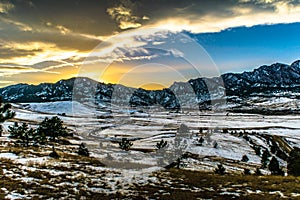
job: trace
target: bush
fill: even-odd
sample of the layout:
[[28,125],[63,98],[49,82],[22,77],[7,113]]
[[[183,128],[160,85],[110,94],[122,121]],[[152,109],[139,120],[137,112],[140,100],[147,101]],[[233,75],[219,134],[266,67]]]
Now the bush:
[[181,124],[177,131],[177,133],[185,134],[190,132],[190,130],[187,125],[183,124]]
[[225,128],[221,131],[224,133],[228,133],[228,129]]
[[157,149],[161,149],[167,146],[167,141],[165,141],[162,139],[161,141],[156,144]]
[[56,159],[60,158],[59,154],[55,151],[54,146],[52,147],[52,151],[49,155],[49,157],[55,158]]
[[256,168],[255,175],[259,175],[258,176],[262,175],[262,173],[260,169],[261,168]]
[[218,164],[216,170],[215,168],[214,172],[221,175],[224,175],[226,170],[223,166],[222,164]]
[[250,169],[244,169],[244,175],[251,175]]
[[88,148],[87,148],[85,143],[82,143],[79,145],[78,152],[77,151],[78,155],[87,156],[91,155],[89,153],[89,152]]
[[119,146],[122,150],[129,151],[131,146],[134,144],[131,142],[126,138],[122,138],[122,140],[123,141],[119,142]]

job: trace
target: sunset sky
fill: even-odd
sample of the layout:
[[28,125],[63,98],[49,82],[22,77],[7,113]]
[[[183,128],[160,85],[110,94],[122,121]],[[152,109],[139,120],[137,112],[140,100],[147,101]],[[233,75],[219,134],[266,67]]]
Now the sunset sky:
[[279,62],[288,64],[300,58],[300,0],[189,0],[73,0],[0,0],[0,87],[18,83],[24,83],[37,84],[43,82],[55,82],[59,80],[79,76],[87,76],[103,82],[119,83],[130,86],[152,89],[167,87],[175,81],[183,81],[202,76],[215,76],[227,72],[241,72],[245,70],[250,70],[259,66]]

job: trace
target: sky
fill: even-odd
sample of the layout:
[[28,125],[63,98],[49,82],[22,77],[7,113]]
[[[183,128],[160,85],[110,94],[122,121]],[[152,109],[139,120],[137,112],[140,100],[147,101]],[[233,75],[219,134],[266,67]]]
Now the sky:
[[175,81],[186,81],[190,79],[205,76],[218,76],[223,73],[248,71],[263,65],[277,62],[289,64],[296,60],[300,59],[300,0],[144,0],[0,0],[0,87],[20,83],[38,84],[44,82],[55,82],[59,80],[79,76],[84,76],[108,83],[117,83],[133,87],[141,87],[149,89],[157,89],[168,87]]

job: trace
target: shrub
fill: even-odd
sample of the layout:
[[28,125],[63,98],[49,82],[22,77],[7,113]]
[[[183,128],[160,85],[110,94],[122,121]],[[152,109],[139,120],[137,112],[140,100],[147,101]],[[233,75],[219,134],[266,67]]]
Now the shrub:
[[251,175],[250,169],[246,169],[245,167],[244,171],[244,175]]
[[182,133],[183,134],[191,132],[190,131],[190,130],[187,125],[183,124],[181,124],[177,131],[177,133]]
[[162,139],[161,141],[156,144],[157,149],[161,149],[167,146],[167,141],[165,141]]
[[49,157],[51,157],[57,159],[60,157],[58,153],[55,151],[54,146],[52,147],[52,151],[49,155]]
[[259,175],[258,176],[262,175],[262,173],[260,169],[261,168],[256,168],[255,175]]
[[222,164],[218,164],[216,170],[215,168],[214,172],[221,175],[224,175],[226,170],[223,166]]
[[122,140],[123,141],[119,142],[119,146],[122,150],[129,151],[131,146],[134,144],[126,138],[122,138]]
[[79,145],[78,152],[77,151],[78,155],[87,156],[91,155],[89,153],[89,152],[88,148],[87,148],[85,143],[82,143]]
[[225,128],[221,131],[224,133],[228,133],[228,129],[226,128]]

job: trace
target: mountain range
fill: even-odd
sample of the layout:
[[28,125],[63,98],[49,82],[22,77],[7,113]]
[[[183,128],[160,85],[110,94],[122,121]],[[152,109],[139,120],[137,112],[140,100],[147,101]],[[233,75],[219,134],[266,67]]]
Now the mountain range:
[[15,103],[26,102],[36,102],[59,101],[73,100],[86,102],[88,101],[100,106],[105,106],[111,103],[118,104],[127,104],[131,106],[151,106],[157,104],[168,109],[177,109],[183,106],[199,106],[204,109],[209,107],[213,101],[217,102],[224,99],[228,102],[255,96],[265,97],[284,96],[293,96],[297,98],[300,91],[300,59],[289,65],[277,63],[268,66],[264,65],[250,72],[236,73],[227,73],[217,77],[209,78],[203,77],[189,80],[188,82],[175,82],[168,88],[160,90],[147,90],[140,88],[132,88],[116,84],[109,84],[101,83],[91,79],[83,77],[72,78],[65,80],[61,80],[55,83],[42,83],[38,85],[18,84],[5,87],[0,89],[0,94],[5,102],[11,102]]

